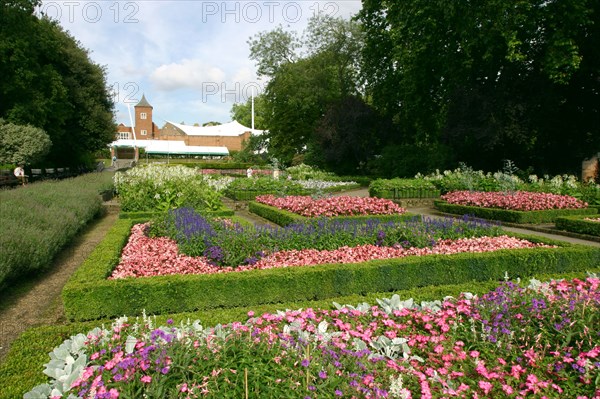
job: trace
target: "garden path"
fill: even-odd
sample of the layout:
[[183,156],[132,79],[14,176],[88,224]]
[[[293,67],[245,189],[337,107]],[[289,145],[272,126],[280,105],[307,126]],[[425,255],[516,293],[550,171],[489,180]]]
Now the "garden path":
[[100,218],[93,221],[77,236],[71,244],[58,255],[49,271],[28,281],[19,283],[2,292],[0,307],[0,362],[7,353],[11,344],[21,333],[31,327],[48,324],[58,324],[66,322],[61,299],[61,292],[68,279],[89,255],[96,246],[104,237],[116,220],[118,213],[111,209],[108,213]]

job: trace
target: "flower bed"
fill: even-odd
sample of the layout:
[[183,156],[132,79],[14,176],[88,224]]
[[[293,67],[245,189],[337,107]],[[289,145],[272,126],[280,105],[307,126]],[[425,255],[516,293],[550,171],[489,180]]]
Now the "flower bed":
[[[271,254],[261,253],[260,259],[256,259],[249,263],[235,267],[218,267],[208,256],[194,257],[181,254],[175,241],[164,237],[151,238],[146,235],[147,224],[139,224],[134,226],[128,242],[123,251],[121,260],[111,275],[110,279],[159,276],[178,274],[208,274],[290,267],[295,266],[309,266],[333,263],[341,263],[348,264],[366,262],[378,259],[403,258],[409,256],[446,255],[461,253],[475,253],[490,252],[505,249],[517,249],[543,247],[550,247],[543,244],[507,236],[452,239],[441,240],[431,247],[418,248],[399,245],[389,247],[374,245],[362,245],[354,247],[345,246],[332,250],[319,250],[313,249],[277,251]],[[216,250],[213,245],[206,255]]]
[[276,197],[272,195],[264,195],[256,197],[257,202],[292,212],[305,217],[328,217],[362,215],[380,215],[403,214],[406,210],[393,202],[389,200],[377,198],[369,198],[342,196],[338,197],[322,198],[316,200],[309,196],[298,196]]
[[176,209],[156,218],[151,225],[150,233],[151,237],[168,237],[176,241],[182,253],[192,256],[203,256],[214,265],[236,267],[246,264],[253,264],[268,255],[285,250],[303,251],[316,249],[321,250],[337,250],[341,247],[355,247],[369,245],[389,247],[400,245],[407,248],[433,246],[438,240],[499,235],[499,227],[486,222],[470,218],[422,221],[420,217],[402,221],[381,221],[376,219],[356,220],[319,219],[306,223],[293,224],[283,227],[274,228],[267,226],[253,227],[245,227],[201,215],[190,209]]
[[132,226],[142,221],[119,219],[104,239],[71,277],[63,289],[62,295],[66,317],[70,320],[84,320],[140,314],[144,310],[157,314],[219,308],[226,308],[295,301],[318,300],[346,295],[374,292],[385,292],[426,286],[501,279],[507,273],[512,276],[525,278],[534,274],[592,270],[600,263],[600,250],[592,247],[574,245],[528,236],[519,237],[534,243],[543,242],[560,248],[538,248],[498,251],[483,253],[461,253],[450,255],[411,256],[402,258],[383,259],[353,264],[329,264],[316,267],[287,267],[241,273],[230,273],[173,275],[142,278],[108,279],[117,265],[130,234]]
[[148,211],[163,211],[184,206],[189,206],[199,210],[217,210],[222,206],[221,197],[218,191],[228,184],[231,178],[218,179],[206,178],[199,174],[196,169],[178,165],[173,166],[157,164],[134,168],[125,172],[116,172],[114,179],[115,187],[122,210],[127,212]]
[[553,222],[559,217],[597,214],[598,208],[564,209],[552,209],[532,211],[520,211],[462,205],[450,204],[444,201],[434,201],[434,206],[442,212],[462,215],[469,214],[489,220],[495,220],[520,224],[535,223],[544,223]]
[[496,208],[509,210],[526,211],[534,211],[554,209],[579,209],[587,207],[587,203],[570,196],[547,193],[527,192],[523,191],[509,192],[483,192],[461,191],[453,191],[442,196],[441,199],[451,204],[489,208]]
[[249,320],[205,329],[198,321],[177,326],[168,320],[166,326],[155,327],[150,319],[144,317],[140,324],[121,317],[109,329],[97,328],[84,335],[73,336],[52,353],[46,372],[53,379],[25,395],[25,399],[72,393],[82,397],[176,397],[239,398],[250,393],[252,397],[359,398],[535,397],[591,399],[599,397],[600,351],[597,336],[600,332],[600,279],[590,278],[584,281],[577,280],[546,283],[533,282],[525,289],[509,282],[481,297],[465,295],[419,306],[396,298],[378,300],[379,306],[348,306],[329,311],[309,309],[258,315],[248,312]]

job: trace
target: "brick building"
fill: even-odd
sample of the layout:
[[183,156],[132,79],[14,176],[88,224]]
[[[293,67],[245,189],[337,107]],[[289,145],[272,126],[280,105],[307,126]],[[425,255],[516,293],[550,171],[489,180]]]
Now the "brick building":
[[161,129],[153,121],[153,108],[143,95],[141,100],[135,107],[135,129],[122,123],[118,125],[117,130],[116,141],[111,144],[111,156],[116,153],[130,153],[134,147],[145,148],[147,153],[154,154],[179,154],[221,156],[228,155],[230,151],[240,151],[252,135],[260,135],[264,131],[248,128],[235,121],[215,126],[190,126],[167,121]]

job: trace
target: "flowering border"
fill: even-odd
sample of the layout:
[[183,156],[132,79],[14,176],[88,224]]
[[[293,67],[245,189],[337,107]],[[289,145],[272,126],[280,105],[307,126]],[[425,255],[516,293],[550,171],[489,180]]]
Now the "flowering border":
[[90,256],[72,276],[64,288],[62,294],[66,317],[71,320],[88,320],[126,315],[141,314],[143,309],[154,314],[181,312],[222,307],[256,306],[261,304],[320,299],[369,292],[384,292],[433,285],[457,284],[472,281],[499,280],[506,274],[523,277],[544,273],[584,271],[596,268],[600,261],[600,249],[522,235],[513,235],[534,242],[541,242],[561,247],[501,251],[479,254],[434,255],[423,257],[369,261],[352,265],[334,264],[303,268],[285,268],[255,271],[251,273],[237,273],[206,275],[184,275],[162,276],[140,279],[107,280],[116,265],[134,224],[147,221],[120,219]]

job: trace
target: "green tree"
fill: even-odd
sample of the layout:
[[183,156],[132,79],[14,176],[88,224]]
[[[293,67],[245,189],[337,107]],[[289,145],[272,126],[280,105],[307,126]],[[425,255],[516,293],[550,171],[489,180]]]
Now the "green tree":
[[322,167],[341,175],[364,173],[368,162],[378,155],[387,139],[384,134],[389,131],[384,120],[368,105],[361,99],[357,97],[346,97],[341,100],[330,105],[325,114],[319,121],[315,131],[315,140],[316,146],[313,157],[308,159],[312,164],[318,164],[321,159],[323,163]]
[[365,0],[359,18],[365,30],[365,44],[362,67],[368,95],[378,110],[392,117],[400,128],[399,143],[419,146],[446,143],[464,161],[479,167],[499,164],[501,159],[510,158],[522,165],[532,165],[544,170],[553,169],[560,173],[578,168],[584,152],[600,146],[600,137],[594,129],[600,121],[600,79],[597,49],[600,44],[598,32],[599,4],[598,0],[531,1],[488,0],[484,2],[437,0],[410,0],[401,2]]
[[[315,137],[317,124],[332,104],[359,92],[358,67],[361,52],[362,34],[357,23],[339,18],[331,18],[320,14],[312,18],[300,41],[296,32],[285,32],[281,26],[270,32],[260,33],[250,40],[251,59],[256,61],[259,75],[265,75],[270,78],[265,89],[262,121],[268,132],[269,154],[288,165],[295,156],[312,152],[313,159],[319,150]],[[304,48],[304,55],[297,54],[300,47]]]
[[18,165],[33,164],[40,161],[43,157],[47,155],[52,145],[50,138],[42,129],[31,126],[24,126],[8,123],[4,120],[0,118],[0,163]]
[[[235,103],[233,104],[230,112],[232,120],[234,120],[245,126],[250,127],[252,126],[252,99],[249,97],[245,103]],[[254,99],[254,112],[255,116],[254,125],[255,129],[263,130],[266,128],[265,123],[265,96],[262,94],[258,94]]]
[[285,31],[281,25],[270,31],[261,32],[250,38],[247,43],[250,49],[250,59],[255,60],[257,64],[257,75],[271,77],[275,75],[281,66],[294,62],[298,59],[297,50],[301,45],[296,32]]
[[106,84],[105,70],[91,61],[87,51],[55,22],[45,17],[39,18],[33,14],[39,2],[34,0],[12,0],[4,3],[0,10],[0,90],[0,116],[13,123],[40,127],[51,137],[53,147],[47,158],[48,162],[64,165],[81,163],[90,154],[105,147],[114,137],[116,129],[113,119],[113,103]]

